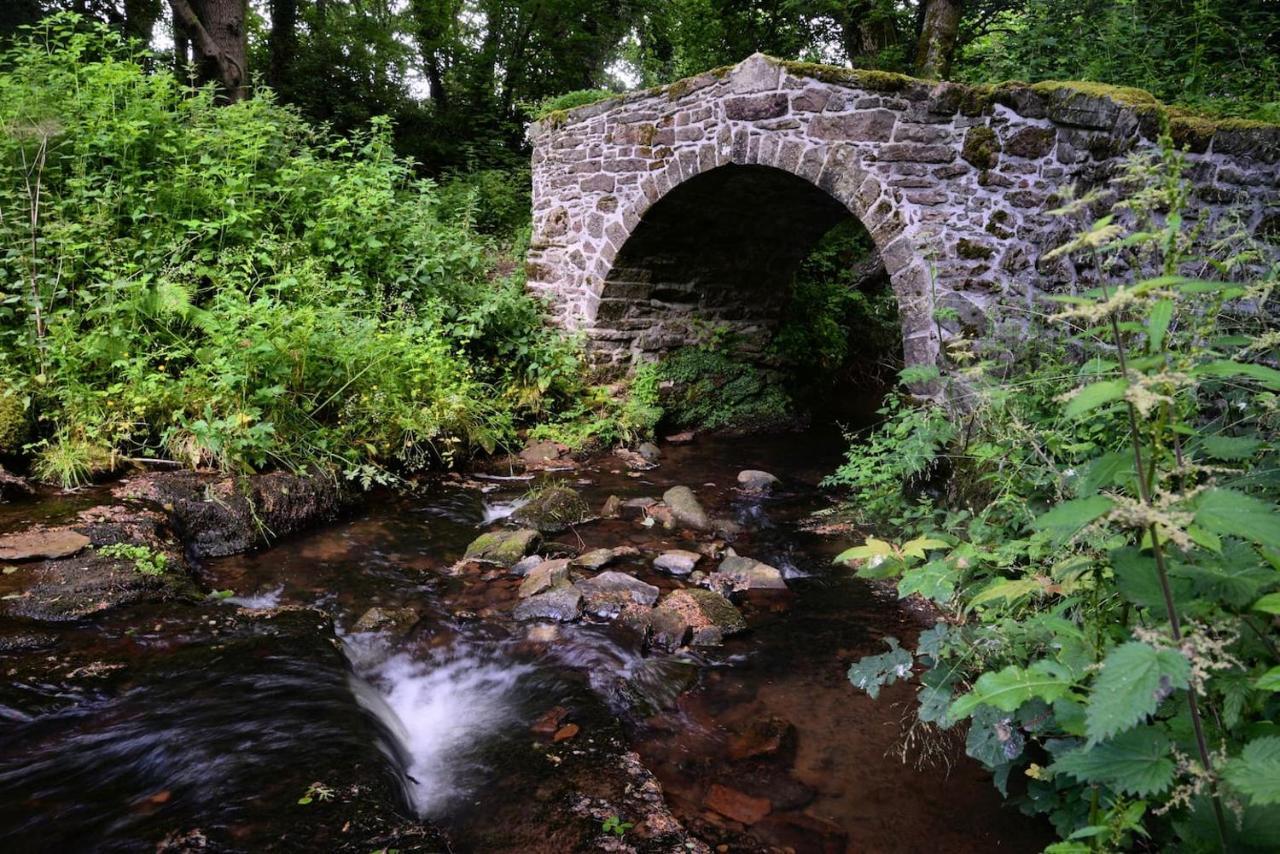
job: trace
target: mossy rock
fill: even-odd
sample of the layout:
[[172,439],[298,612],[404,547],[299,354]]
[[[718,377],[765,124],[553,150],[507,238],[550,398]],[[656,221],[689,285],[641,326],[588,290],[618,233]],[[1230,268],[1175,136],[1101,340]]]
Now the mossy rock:
[[535,548],[541,538],[538,531],[531,529],[520,529],[516,530],[498,530],[481,535],[468,546],[463,560],[496,564],[509,568]]
[[964,160],[978,169],[987,170],[994,168],[998,165],[1001,146],[997,134],[991,128],[979,125],[970,128],[965,137],[961,153]]
[[591,518],[590,509],[577,491],[569,487],[556,485],[548,487],[535,493],[527,503],[512,514],[512,519],[518,523],[533,528],[542,533],[558,533],[574,525],[582,523]]

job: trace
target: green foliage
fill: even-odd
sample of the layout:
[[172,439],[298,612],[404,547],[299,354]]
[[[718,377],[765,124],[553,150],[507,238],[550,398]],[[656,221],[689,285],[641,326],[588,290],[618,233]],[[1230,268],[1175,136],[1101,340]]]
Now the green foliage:
[[601,829],[605,833],[615,835],[620,838],[625,836],[628,831],[635,825],[631,822],[623,821],[618,815],[611,815],[602,822]]
[[579,393],[582,371],[574,344],[542,328],[539,306],[523,294],[519,278],[496,270],[497,246],[471,228],[510,229],[524,220],[522,196],[488,172],[456,180],[444,195],[393,153],[385,119],[343,140],[310,126],[267,94],[227,108],[215,105],[212,90],[191,92],[107,30],[55,17],[38,38],[16,44],[0,68],[0,363],[7,399],[31,399],[39,476],[68,485],[87,481],[103,455],[168,456],[191,465],[243,470],[322,463],[366,474],[369,466],[413,469],[508,440],[516,423]]
[[1280,119],[1280,54],[1276,53],[1275,35],[1280,29],[1280,10],[1268,3],[1215,0],[1089,0],[1068,4],[1046,0],[1029,0],[997,13],[960,52],[955,66],[958,78],[986,82],[1009,80],[1083,80],[1132,86],[1148,90],[1162,100],[1217,112],[1273,120]]
[[[1279,679],[1280,611],[1280,482],[1274,476],[1280,415],[1275,380],[1275,269],[1245,236],[1185,225],[1180,211],[1187,194],[1180,156],[1167,146],[1161,158],[1131,161],[1110,215],[1056,252],[1076,255],[1095,287],[1057,302],[1066,307],[1033,323],[1034,348],[988,365],[978,345],[950,347],[966,410],[952,432],[929,436],[920,409],[896,406],[832,481],[875,491],[865,521],[898,528],[908,540],[900,546],[874,536],[840,557],[857,560],[859,575],[897,581],[900,595],[925,595],[947,610],[947,624],[919,641],[920,721],[943,729],[967,720],[966,750],[989,767],[1002,792],[1013,774],[1026,776],[1025,793],[1012,796],[1025,811],[1047,814],[1064,841],[1050,850],[1121,850],[1136,844],[1166,850],[1266,850],[1280,799]],[[953,477],[925,500],[905,506],[898,491],[911,465],[876,480],[903,455],[949,461]],[[877,686],[883,655],[855,664],[861,687]],[[1190,253],[1194,245],[1215,247],[1211,258]]]
[[97,548],[98,553],[104,557],[115,559],[132,561],[135,569],[138,573],[149,576],[156,576],[161,575],[167,570],[168,560],[164,554],[155,551],[148,546],[123,543],[118,543]]
[[847,674],[849,680],[856,687],[867,692],[873,699],[878,697],[881,688],[895,683],[900,679],[907,678],[911,673],[913,662],[913,656],[908,650],[902,649],[897,638],[890,636],[885,638],[890,651],[877,655],[864,657],[850,667]]
[[782,386],[780,377],[772,376],[759,366],[733,353],[730,342],[713,342],[706,345],[681,348],[668,355],[658,366],[657,379],[670,383],[670,389],[661,396],[665,418],[677,427],[690,427],[712,430],[743,427],[758,430],[780,426],[792,419],[793,403]]
[[571,109],[615,97],[619,93],[604,89],[586,89],[567,92],[562,94],[545,98],[535,104],[528,105],[526,111],[533,120],[542,120],[556,113],[562,113]]

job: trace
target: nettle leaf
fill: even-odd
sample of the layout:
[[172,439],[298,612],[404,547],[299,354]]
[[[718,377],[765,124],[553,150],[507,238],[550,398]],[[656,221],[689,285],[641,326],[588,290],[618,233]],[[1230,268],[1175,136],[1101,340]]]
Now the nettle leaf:
[[1042,531],[1049,534],[1057,541],[1065,541],[1089,524],[1109,512],[1114,506],[1113,500],[1103,495],[1094,495],[1090,497],[1070,500],[1059,504],[1033,521],[1030,526],[1033,530]]
[[1280,666],[1272,668],[1257,679],[1254,683],[1254,687],[1260,690],[1275,692],[1280,692]]
[[1123,379],[1111,379],[1093,383],[1082,388],[1071,396],[1063,411],[1065,416],[1069,418],[1077,418],[1103,405],[1122,399],[1129,386],[1128,381]]
[[1025,748],[1025,737],[1010,715],[989,706],[980,706],[973,714],[966,740],[966,754],[993,769],[1001,768],[1019,757]]
[[1169,299],[1158,300],[1151,308],[1148,317],[1149,339],[1148,338],[1149,352],[1155,353],[1161,350],[1168,329],[1174,313],[1174,302]]
[[1265,595],[1256,601],[1252,606],[1252,610],[1275,615],[1280,615],[1280,592]]
[[1200,526],[1221,535],[1229,535],[1262,545],[1273,550],[1280,550],[1280,510],[1269,503],[1234,490],[1215,488],[1201,494],[1196,505],[1195,522]]
[[1044,586],[1038,579],[996,579],[970,599],[970,606],[976,606],[986,604],[1001,600],[1008,602],[1012,602],[1024,597],[1044,590]]
[[1224,769],[1223,776],[1232,787],[1249,798],[1253,804],[1262,806],[1280,803],[1280,737],[1270,736],[1252,740],[1244,748],[1240,756],[1229,760]]
[[1133,456],[1131,452],[1116,451],[1107,453],[1083,465],[1075,479],[1075,486],[1078,497],[1083,498],[1094,495],[1101,489],[1133,476]]
[[1256,600],[1262,590],[1275,585],[1280,579],[1280,573],[1262,561],[1253,548],[1237,540],[1231,540],[1223,554],[1201,553],[1196,563],[1176,563],[1172,569],[1177,575],[1189,578],[1199,596],[1222,602],[1234,608],[1244,608]]
[[946,603],[955,594],[955,571],[944,561],[937,560],[903,573],[898,585],[899,598],[905,598],[915,592],[938,603]]
[[1156,727],[1144,726],[1129,730],[1105,742],[1085,747],[1060,756],[1051,768],[1054,772],[1067,774],[1084,783],[1104,784],[1119,792],[1139,797],[1146,797],[1164,792],[1172,782],[1176,767],[1171,755],[1171,743],[1167,735]]
[[888,542],[874,538],[868,537],[864,545],[852,547],[842,552],[834,559],[834,563],[843,563],[856,559],[887,558],[894,555],[893,546]]
[[1141,642],[1128,642],[1113,649],[1104,659],[1101,672],[1095,681],[1091,692],[1086,715],[1086,731],[1091,742],[1101,741],[1138,724],[1155,712],[1161,701],[1176,689],[1187,687],[1190,670],[1190,662],[1176,650],[1160,649]]
[[949,624],[939,621],[932,627],[920,633],[917,642],[916,656],[926,657],[936,662],[941,658],[941,651],[943,644],[950,638],[951,628]]
[[1240,461],[1250,459],[1263,443],[1258,438],[1215,435],[1211,435],[1204,438],[1201,444],[1205,454],[1210,458],[1223,461]]
[[[1163,594],[1154,560],[1152,556],[1135,547],[1128,546],[1110,552],[1111,564],[1116,577],[1116,585],[1121,595],[1134,604],[1155,610],[1164,608]],[[1175,603],[1180,605],[1191,600],[1193,587],[1190,580],[1172,573],[1169,580]]]
[[979,705],[991,706],[1006,712],[1012,712],[1034,698],[1050,702],[1063,697],[1071,690],[1073,680],[1067,668],[1052,660],[1041,660],[1024,669],[1011,665],[998,672],[986,672],[981,675],[970,692],[956,700],[952,705],[949,713],[952,718],[968,717]]
[[1197,366],[1193,369],[1193,373],[1199,376],[1203,376],[1219,378],[1245,378],[1255,380],[1271,390],[1280,392],[1280,371],[1261,365],[1224,360],[1218,360]]
[[909,651],[901,648],[897,638],[888,635],[884,640],[890,648],[889,652],[877,655],[864,657],[850,666],[847,676],[853,686],[866,692],[872,699],[876,699],[882,687],[894,684],[897,680],[909,677],[913,663],[913,656]]

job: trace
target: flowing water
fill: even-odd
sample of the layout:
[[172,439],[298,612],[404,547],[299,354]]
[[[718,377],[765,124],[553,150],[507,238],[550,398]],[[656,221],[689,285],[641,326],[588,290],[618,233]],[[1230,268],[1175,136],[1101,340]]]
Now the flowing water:
[[[574,758],[618,741],[658,777],[671,810],[697,838],[732,851],[1036,851],[1047,841],[1042,828],[1002,805],[989,780],[948,737],[924,736],[911,728],[912,686],[898,684],[873,701],[850,686],[843,673],[861,655],[881,651],[886,634],[910,642],[925,622],[886,593],[830,565],[842,542],[805,532],[800,524],[831,501],[816,485],[838,460],[839,437],[817,432],[776,437],[701,439],[688,446],[664,446],[660,468],[636,475],[607,455],[575,471],[543,476],[575,486],[593,507],[609,497],[658,496],[672,484],[688,484],[715,516],[730,516],[744,526],[735,549],[783,569],[790,591],[750,597],[743,605],[751,630],[716,647],[668,655],[643,651],[634,636],[607,622],[533,628],[510,621],[519,579],[503,573],[451,572],[468,541],[521,506],[530,482],[444,480],[418,496],[377,495],[350,519],[254,554],[207,561],[197,569],[201,585],[235,595],[201,604],[125,608],[79,624],[0,625],[0,665],[8,673],[0,697],[0,851],[148,850],[196,850],[207,838],[209,850],[375,850],[393,838],[400,850],[440,850],[434,838],[411,839],[419,820],[444,828],[454,851],[561,851],[580,846],[561,815],[584,779]],[[656,550],[693,545],[690,536],[627,520],[600,520],[558,537],[566,550],[632,545],[641,553],[615,567],[669,591],[681,584],[648,566]],[[558,756],[529,727],[558,707],[580,730]],[[784,480],[775,498],[748,500],[732,489],[741,468],[765,468]],[[356,620],[371,607],[413,610],[412,631],[357,631]],[[351,794],[381,793],[397,815],[330,815]]]

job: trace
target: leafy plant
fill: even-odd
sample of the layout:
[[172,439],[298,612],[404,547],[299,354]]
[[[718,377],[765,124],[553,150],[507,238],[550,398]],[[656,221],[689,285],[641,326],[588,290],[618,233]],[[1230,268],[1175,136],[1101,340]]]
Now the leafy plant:
[[[930,727],[967,726],[966,750],[990,768],[996,783],[1027,811],[1046,813],[1064,840],[1050,851],[1114,850],[1142,844],[1184,850],[1267,850],[1280,844],[1277,780],[1277,624],[1256,618],[1280,610],[1280,519],[1273,476],[1278,392],[1272,295],[1277,271],[1245,236],[1192,229],[1182,215],[1187,195],[1180,156],[1167,145],[1161,159],[1132,161],[1109,213],[1053,254],[1076,259],[1094,278],[1093,289],[1052,298],[1063,306],[1032,334],[1043,346],[1002,379],[993,381],[980,364],[963,370],[970,409],[963,429],[930,446],[948,457],[961,485],[935,494],[904,513],[883,505],[876,524],[906,524],[914,537],[900,545],[876,537],[840,556],[858,562],[859,575],[896,580],[900,595],[923,595],[945,610],[937,628],[921,635],[913,656],[891,639],[892,668],[878,655],[855,664],[849,678],[869,693],[919,668],[919,718]],[[895,441],[911,446],[913,410],[898,410],[871,449],[878,459],[891,459]],[[1102,203],[1097,196],[1070,202],[1061,213],[1069,216]]]
[[124,543],[117,543],[97,548],[98,554],[108,558],[132,561],[135,569],[138,573],[149,576],[158,576],[164,574],[168,565],[168,560],[167,556],[144,545],[140,545]]
[[615,835],[620,838],[624,836],[635,824],[631,822],[623,821],[618,815],[611,815],[602,822],[601,827],[603,832]]

